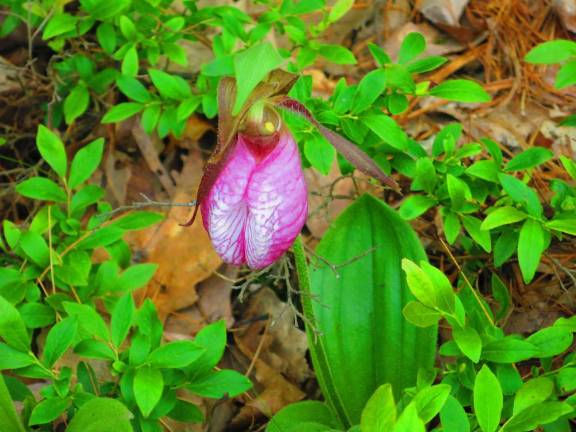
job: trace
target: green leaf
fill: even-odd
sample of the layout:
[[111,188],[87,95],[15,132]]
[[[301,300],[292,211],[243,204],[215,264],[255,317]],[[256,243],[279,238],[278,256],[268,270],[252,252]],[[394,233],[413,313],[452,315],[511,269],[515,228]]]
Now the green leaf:
[[528,283],[533,279],[540,261],[541,256],[544,251],[546,243],[545,232],[540,222],[533,219],[527,219],[524,223],[520,231],[518,243],[518,259],[524,282]]
[[572,331],[563,327],[552,326],[554,327],[544,328],[529,336],[526,341],[537,347],[539,351],[538,357],[543,358],[549,358],[561,354],[565,351],[572,345],[573,339]]
[[399,150],[406,150],[408,143],[407,135],[397,123],[390,117],[383,114],[372,114],[361,118],[362,122],[380,138],[386,143]]
[[64,101],[64,114],[66,123],[70,125],[85,112],[88,107],[90,100],[90,96],[87,87],[82,84],[77,84]]
[[412,190],[423,190],[428,193],[433,193],[438,181],[435,167],[433,162],[431,158],[427,157],[422,157],[417,160],[416,165],[416,173],[413,180],[411,187]]
[[124,37],[128,40],[134,40],[137,35],[136,27],[130,18],[125,15],[121,15],[119,19],[120,29]]
[[63,262],[62,266],[55,267],[55,274],[58,279],[67,284],[73,286],[84,286],[88,285],[88,279],[92,264],[90,255],[84,251],[74,249],[64,256]]
[[68,349],[72,344],[76,335],[78,324],[76,318],[69,317],[62,320],[51,328],[47,335],[43,353],[43,363],[50,369],[54,364]]
[[449,244],[453,244],[456,240],[461,230],[461,226],[460,221],[457,215],[450,211],[445,211],[443,217],[444,215],[443,222],[443,227],[446,238]]
[[111,330],[112,342],[117,348],[121,346],[128,334],[132,323],[135,311],[135,305],[131,292],[124,294],[116,304],[111,316]]
[[161,104],[153,104],[146,107],[143,112],[141,122],[143,128],[146,133],[151,134],[158,123],[159,119],[161,115]]
[[266,432],[296,432],[304,430],[305,426],[312,425],[317,426],[315,430],[319,431],[338,430],[342,428],[328,406],[322,402],[310,400],[290,404],[283,408],[272,417],[266,428]]
[[565,233],[576,236],[576,217],[572,216],[573,217],[567,216],[569,217],[558,217],[550,221],[545,224],[547,228]]
[[232,114],[237,115],[240,111],[252,92],[261,81],[272,71],[277,68],[282,64],[283,60],[276,50],[270,42],[261,42],[241,52],[234,56],[234,70],[237,84],[236,93]]
[[512,417],[504,426],[501,430],[503,432],[527,432],[534,431],[540,425],[545,425],[552,422],[565,415],[573,412],[574,410],[568,403],[562,402],[544,402],[539,404],[533,405]]
[[[576,114],[575,114],[565,117],[559,124],[560,126],[569,127],[576,127]],[[560,158],[564,157],[566,156],[560,156]]]
[[357,87],[352,101],[351,112],[355,114],[362,112],[373,105],[373,104],[380,96],[384,91],[386,87],[386,75],[384,69],[376,69],[365,75],[359,83]]
[[338,21],[341,18],[351,9],[354,3],[354,0],[337,0],[332,7],[328,15],[328,22],[331,23]]
[[113,291],[120,291],[125,292],[134,290],[143,287],[150,281],[159,265],[152,263],[144,263],[133,265],[128,268],[120,275],[111,289]]
[[226,346],[226,324],[224,320],[220,320],[218,321],[203,327],[193,341],[204,350],[199,359],[196,360],[191,366],[193,373],[197,376],[204,375],[217,365],[222,357]]
[[98,26],[96,35],[99,43],[103,50],[109,54],[111,54],[115,51],[117,44],[116,39],[116,35],[114,26],[107,22],[103,22]]
[[131,0],[117,0],[113,1],[97,0],[80,0],[83,9],[91,15],[95,20],[105,20],[117,16],[131,4]]
[[497,208],[488,215],[481,225],[481,230],[491,230],[501,226],[510,224],[521,221],[527,218],[529,216],[513,207],[506,206],[506,207]]
[[71,402],[69,398],[63,399],[57,398],[45,399],[35,406],[30,415],[28,423],[30,426],[49,423],[55,420],[67,409]]
[[139,230],[153,225],[161,221],[164,217],[161,213],[146,211],[134,211],[115,220],[109,225],[120,228],[124,230]]
[[95,397],[83,404],[67,427],[66,432],[132,432],[133,430],[130,421],[133,417],[132,413],[120,402],[114,399]]
[[385,384],[377,388],[368,401],[362,413],[360,426],[362,431],[392,431],[396,421],[396,407],[391,384]]
[[422,303],[414,301],[409,301],[405,306],[402,311],[405,318],[411,323],[419,327],[429,327],[437,324],[442,317],[441,313],[440,313],[435,310],[423,305]]
[[84,304],[69,302],[63,302],[62,305],[67,314],[71,317],[75,317],[80,331],[80,336],[84,338],[90,338],[95,336],[104,341],[110,341],[110,336],[107,325],[101,315],[91,306]]
[[415,403],[410,403],[404,410],[399,417],[393,432],[425,432],[425,426],[423,422],[418,415],[417,409]]
[[529,359],[535,357],[538,353],[537,347],[526,341],[507,336],[508,337],[488,343],[484,346],[482,352],[482,359],[496,363],[513,363]]
[[470,432],[470,424],[467,414],[458,400],[452,396],[450,394],[440,412],[440,418],[442,427],[444,432]]
[[[335,220],[318,245],[316,252],[330,263],[349,263],[339,268],[337,275],[327,266],[321,265],[313,269],[308,280],[304,257],[297,259],[300,287],[308,286],[311,292],[303,297],[305,315],[320,333],[319,337],[308,325],[309,344],[313,363],[324,395],[337,416],[346,424],[359,424],[364,405],[380,385],[390,383],[398,398],[404,389],[415,385],[418,368],[431,368],[434,363],[437,327],[417,328],[402,317],[402,309],[412,298],[401,270],[401,259],[405,257],[418,261],[426,259],[423,249],[413,229],[383,202],[369,195],[363,195]],[[377,265],[385,260],[386,266]],[[362,230],[353,229],[362,225]],[[319,301],[310,301],[315,296]],[[381,341],[374,345],[373,340]],[[398,349],[390,350],[391,345]],[[352,386],[350,377],[354,377]]]
[[26,329],[26,327],[17,309],[3,297],[0,295],[0,335],[9,346],[23,352],[29,352],[30,348],[30,338]]
[[122,93],[128,97],[136,101],[136,102],[145,103],[149,102],[151,100],[151,96],[149,92],[143,84],[137,79],[131,76],[123,75],[117,78],[116,83]]
[[499,169],[495,161],[489,160],[481,160],[475,162],[465,170],[466,174],[475,177],[494,183],[499,183],[498,176]]
[[474,411],[482,432],[494,432],[498,427],[503,407],[503,396],[499,381],[487,365],[484,365],[477,375],[474,384]]
[[46,25],[43,32],[42,37],[43,40],[47,40],[52,38],[69,32],[75,29],[78,21],[78,17],[71,15],[67,13],[59,13],[51,18]]
[[576,162],[572,159],[566,156],[562,155],[560,157],[561,164],[562,163],[564,168],[573,180],[576,180]]
[[563,62],[573,56],[576,56],[576,42],[565,40],[554,40],[539,44],[531,50],[528,53],[525,57],[525,61],[529,63],[542,64],[555,64]]
[[426,48],[426,41],[423,35],[417,32],[411,32],[404,38],[400,47],[398,61],[402,64],[409,62],[424,52]]
[[2,375],[0,373],[0,430],[8,432],[24,432],[26,431],[15,409],[13,402]]
[[368,44],[369,49],[377,64],[381,67],[392,62],[388,54],[379,46],[372,43]]
[[188,60],[186,50],[181,46],[175,43],[165,43],[162,48],[165,54],[170,60],[179,65],[184,66],[188,65]]
[[310,164],[324,175],[328,175],[332,167],[333,162],[336,155],[336,151],[334,148],[325,138],[318,134],[314,133],[307,137],[304,142],[304,153]]
[[333,63],[343,65],[349,65],[356,64],[357,61],[353,53],[348,49],[343,46],[334,44],[320,44],[318,50],[318,54]]
[[67,165],[67,158],[65,149],[63,144],[59,137],[43,125],[39,125],[36,139],[36,143],[38,150],[43,158],[58,175],[62,178],[66,177]]
[[540,165],[553,157],[553,154],[551,150],[541,147],[532,147],[517,155],[508,162],[505,167],[505,171],[516,171],[528,169]]
[[92,339],[86,339],[75,345],[74,352],[78,355],[83,357],[106,360],[116,360],[116,355],[110,346],[106,343],[98,340]]
[[416,218],[423,214],[435,205],[436,201],[433,199],[423,195],[412,195],[403,201],[399,210],[399,213],[402,218],[406,220],[411,220]]
[[142,366],[136,370],[133,386],[134,395],[138,406],[144,417],[148,417],[149,415],[160,400],[162,396],[164,386],[164,382],[162,374],[159,370],[150,366]]
[[491,252],[491,239],[490,232],[481,229],[481,222],[478,218],[471,216],[466,215],[462,217],[462,221],[465,228],[468,233],[476,243],[478,243],[487,253]]
[[495,266],[500,267],[510,258],[517,248],[518,238],[518,232],[512,229],[504,231],[499,237],[496,241],[494,247],[494,262]]
[[183,100],[191,97],[192,95],[188,82],[181,77],[164,72],[160,70],[150,69],[149,68],[148,73],[154,85],[158,90],[161,96],[168,99]]
[[409,107],[409,103],[408,99],[404,94],[396,93],[391,93],[387,98],[387,107],[392,115],[397,115],[403,113]]
[[545,377],[539,377],[525,382],[515,395],[514,402],[513,414],[517,414],[527,408],[534,405],[545,401],[554,393],[554,382],[552,379]]
[[488,102],[492,99],[487,92],[478,84],[472,81],[459,79],[447,80],[438,85],[430,90],[429,94],[446,100],[469,103],[479,103]]
[[[35,359],[33,355],[26,353],[24,353],[11,347],[8,345],[0,342],[0,371],[8,369],[15,369],[25,367],[35,363]],[[0,413],[2,412],[2,408],[0,405]],[[1,426],[1,419],[0,424]]]
[[39,266],[43,268],[48,266],[50,261],[50,250],[46,241],[41,235],[33,231],[28,231],[23,233],[20,239],[20,245],[27,257]]
[[467,200],[471,200],[472,197],[470,189],[467,183],[451,174],[447,174],[446,178],[448,191],[451,202],[451,208],[455,211],[460,211]]
[[138,52],[135,45],[132,45],[125,53],[122,62],[121,67],[121,71],[123,75],[131,77],[135,77],[138,73],[139,67],[139,57]]
[[236,371],[226,369],[209,373],[196,379],[185,387],[195,394],[203,397],[219,399],[226,396],[231,397],[235,397],[249,390],[252,386],[251,381],[245,376]]
[[123,103],[113,106],[104,116],[101,121],[104,124],[108,123],[112,123],[119,122],[133,116],[134,115],[141,111],[144,107],[142,104],[136,103],[126,102],[128,103]]
[[475,363],[479,361],[482,349],[482,342],[479,334],[474,328],[469,326],[462,328],[455,326],[452,330],[452,335],[456,343],[463,354]]
[[203,414],[201,410],[195,405],[191,403],[184,400],[178,399],[175,404],[173,409],[166,415],[169,417],[177,421],[185,423],[203,423],[205,419]]
[[412,74],[416,74],[428,72],[436,69],[441,66],[449,60],[445,57],[439,56],[430,56],[425,58],[412,62],[406,65],[408,72]]
[[537,217],[542,215],[542,206],[536,192],[520,180],[512,176],[505,174],[498,174],[498,177],[503,188],[512,200],[525,206],[529,214]]
[[67,198],[66,194],[63,189],[58,186],[54,181],[41,177],[32,177],[16,185],[16,191],[21,195],[33,199],[60,202],[66,202]]
[[91,176],[98,167],[102,159],[104,144],[104,138],[98,138],[80,149],[76,154],[71,164],[70,174],[68,182],[70,188],[75,189],[91,177]]
[[426,387],[419,391],[414,398],[412,404],[413,402],[416,406],[419,416],[425,424],[430,422],[440,411],[444,405],[451,391],[451,386],[447,384],[439,384],[430,387]]
[[203,354],[204,350],[202,347],[191,341],[182,340],[172,342],[162,345],[158,348],[150,353],[147,359],[147,363],[158,368],[182,368],[189,365],[196,360]]

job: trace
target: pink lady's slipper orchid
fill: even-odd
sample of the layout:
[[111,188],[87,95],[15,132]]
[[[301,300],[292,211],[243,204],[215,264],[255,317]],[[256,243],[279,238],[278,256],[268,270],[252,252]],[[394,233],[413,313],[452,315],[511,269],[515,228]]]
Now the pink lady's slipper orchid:
[[290,131],[284,126],[281,117],[273,105],[291,110],[309,119],[332,144],[355,166],[366,173],[394,187],[395,183],[385,176],[373,161],[353,144],[317,123],[303,105],[285,96],[294,81],[294,75],[278,70],[271,73],[269,81],[260,84],[238,115],[232,115],[231,102],[236,89],[234,79],[222,78],[218,91],[219,105],[219,121],[218,144],[206,167],[198,192],[196,212],[187,226],[193,223],[196,213],[200,209],[205,227],[216,251],[225,262],[237,265],[245,264],[254,269],[264,268],[277,260],[289,249],[305,223],[307,215],[307,190],[302,170],[298,147]]

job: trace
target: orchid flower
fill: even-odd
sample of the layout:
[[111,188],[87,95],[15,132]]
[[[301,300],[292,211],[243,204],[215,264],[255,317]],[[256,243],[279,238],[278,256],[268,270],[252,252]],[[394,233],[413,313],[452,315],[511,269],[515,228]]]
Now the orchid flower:
[[231,110],[236,89],[236,82],[231,78],[222,78],[218,91],[219,113],[219,126],[217,146],[207,165],[198,190],[196,211],[188,225],[192,224],[199,208],[201,212],[204,226],[216,251],[225,262],[237,265],[247,264],[251,269],[261,269],[271,264],[281,257],[290,247],[306,222],[307,214],[307,189],[303,174],[298,147],[291,133],[284,124],[276,108],[281,107],[302,115],[312,122],[335,147],[355,166],[366,173],[395,188],[396,184],[384,174],[376,164],[356,146],[337,134],[316,122],[304,106],[285,95],[295,80],[294,76],[280,70],[271,72],[269,79],[256,88],[238,115],[233,117]]

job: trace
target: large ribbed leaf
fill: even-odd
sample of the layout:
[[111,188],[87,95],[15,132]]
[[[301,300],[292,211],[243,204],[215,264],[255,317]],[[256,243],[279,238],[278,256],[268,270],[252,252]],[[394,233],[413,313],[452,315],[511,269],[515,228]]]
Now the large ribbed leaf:
[[[370,195],[364,195],[335,220],[315,251],[326,260],[337,267],[337,273],[328,265],[319,263],[317,268],[310,269],[310,280],[305,273],[305,265],[298,253],[300,242],[296,243],[295,248],[305,313],[316,328],[316,334],[309,328],[308,333],[314,367],[325,398],[342,421],[349,426],[359,423],[362,409],[375,390],[384,383],[391,383],[397,400],[404,388],[415,385],[418,368],[431,368],[434,362],[437,333],[436,327],[422,329],[412,325],[403,318],[402,311],[405,304],[413,298],[408,289],[401,265],[402,257],[418,262],[426,259],[425,252],[413,229],[383,202]],[[311,296],[306,295],[308,281]]]

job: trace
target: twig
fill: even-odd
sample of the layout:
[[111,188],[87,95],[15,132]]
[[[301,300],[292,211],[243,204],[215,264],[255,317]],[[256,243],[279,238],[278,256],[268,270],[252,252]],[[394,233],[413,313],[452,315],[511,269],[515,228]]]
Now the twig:
[[141,192],[140,196],[141,195],[145,202],[134,202],[130,205],[119,206],[111,211],[106,213],[101,214],[100,217],[109,217],[123,211],[145,208],[150,207],[195,207],[197,204],[196,200],[186,203],[159,202],[152,200],[147,196]]

